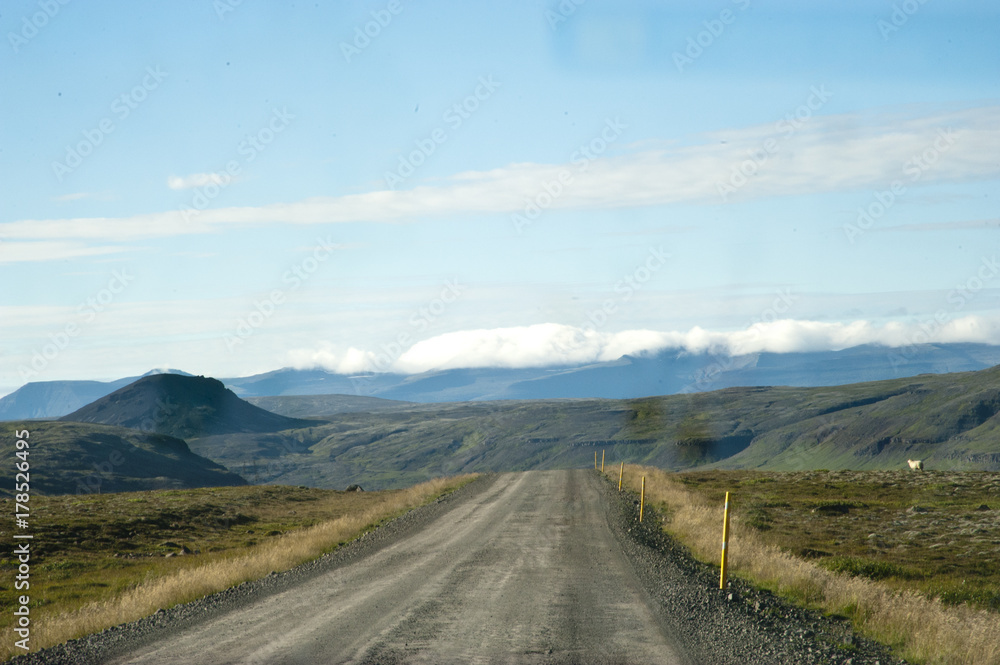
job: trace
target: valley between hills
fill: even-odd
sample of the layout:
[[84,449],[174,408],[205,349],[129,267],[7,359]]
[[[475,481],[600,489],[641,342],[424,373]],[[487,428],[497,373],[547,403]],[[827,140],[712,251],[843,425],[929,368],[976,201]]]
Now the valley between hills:
[[[550,399],[421,404],[347,395],[324,395],[239,398],[215,379],[169,374],[146,376],[56,421],[16,421],[0,424],[3,430],[28,427],[37,442],[35,463],[49,469],[38,489],[49,494],[81,492],[80,477],[94,490],[115,491],[265,483],[339,489],[356,483],[367,489],[399,488],[436,477],[471,472],[569,468],[592,465],[596,452],[608,464],[627,462],[675,470],[706,469],[753,469],[762,470],[845,469],[868,470],[905,468],[907,459],[922,459],[929,470],[1000,470],[1000,371],[999,367],[980,371],[915,377],[821,388],[753,387],[635,399]],[[3,436],[3,447],[13,446],[13,437]]]
[[843,469],[869,470],[906,468],[906,459],[923,459],[928,470],[1000,470],[1000,368],[975,372],[935,375],[824,388],[729,388],[714,392],[623,400],[546,400],[479,402],[429,405],[380,403],[380,410],[337,412],[339,396],[290,396],[249,399],[278,413],[316,419],[313,426],[273,432],[219,434],[188,439],[193,452],[217,461],[252,482],[340,487],[355,483],[374,488],[400,487],[437,476],[480,471],[510,471],[580,467],[593,463],[595,452],[609,464],[628,462],[673,470],[708,469],[749,469],[766,470]]

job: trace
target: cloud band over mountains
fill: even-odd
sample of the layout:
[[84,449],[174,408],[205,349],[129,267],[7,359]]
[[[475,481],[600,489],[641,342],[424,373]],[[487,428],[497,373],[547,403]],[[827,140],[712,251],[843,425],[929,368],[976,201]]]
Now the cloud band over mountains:
[[638,355],[673,350],[682,353],[734,356],[763,352],[784,353],[838,350],[868,344],[892,348],[904,355],[915,346],[930,343],[973,343],[1000,344],[1000,318],[971,315],[954,319],[932,319],[916,322],[893,322],[877,325],[867,321],[844,323],[790,320],[757,323],[744,330],[726,332],[710,331],[695,327],[686,332],[663,332],[644,330],[609,332],[551,323],[526,326],[449,332],[418,342],[405,350],[388,345],[380,349],[350,349],[338,355],[328,343],[313,349],[298,349],[289,353],[290,364],[298,369],[320,367],[341,374],[387,371],[409,373],[458,368],[517,368],[578,365],[615,360],[626,355]]

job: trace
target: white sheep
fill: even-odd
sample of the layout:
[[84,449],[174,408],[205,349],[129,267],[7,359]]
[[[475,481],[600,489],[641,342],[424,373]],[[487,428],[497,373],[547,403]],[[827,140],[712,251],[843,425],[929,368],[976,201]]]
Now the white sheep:
[[923,470],[923,460],[908,460],[908,465],[911,470]]

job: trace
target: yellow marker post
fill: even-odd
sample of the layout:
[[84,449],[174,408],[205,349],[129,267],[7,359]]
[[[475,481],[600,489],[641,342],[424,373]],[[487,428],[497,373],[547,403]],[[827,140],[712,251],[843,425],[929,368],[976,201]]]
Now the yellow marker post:
[[624,462],[621,463],[619,482],[618,486],[618,490],[620,493],[622,489],[623,473]]
[[601,461],[601,471],[602,475],[604,473],[605,459],[605,452],[606,451],[602,450]]
[[594,465],[595,471],[597,468],[597,454],[596,449],[594,454],[595,458]]
[[641,479],[640,509],[639,516],[639,521],[642,522],[644,506],[644,492],[645,480],[644,475]]
[[727,566],[727,548],[729,521],[729,492],[726,492],[724,512],[724,520],[723,537],[721,561],[720,584],[720,589],[724,590],[726,588]]

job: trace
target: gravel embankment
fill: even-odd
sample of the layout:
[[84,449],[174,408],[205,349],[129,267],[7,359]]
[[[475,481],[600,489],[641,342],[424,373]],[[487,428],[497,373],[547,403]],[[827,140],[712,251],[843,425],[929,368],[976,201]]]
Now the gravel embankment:
[[609,482],[601,482],[609,500],[610,522],[623,548],[627,551],[648,591],[670,619],[671,626],[693,656],[701,655],[704,663],[743,665],[805,664],[814,663],[845,665],[905,665],[906,661],[893,656],[885,646],[854,634],[848,621],[833,619],[795,606],[765,590],[758,589],[737,578],[730,578],[727,591],[719,590],[719,569],[694,560],[688,550],[658,528],[661,518],[653,511],[645,508],[642,524],[638,520],[638,496],[624,491],[621,496]]

